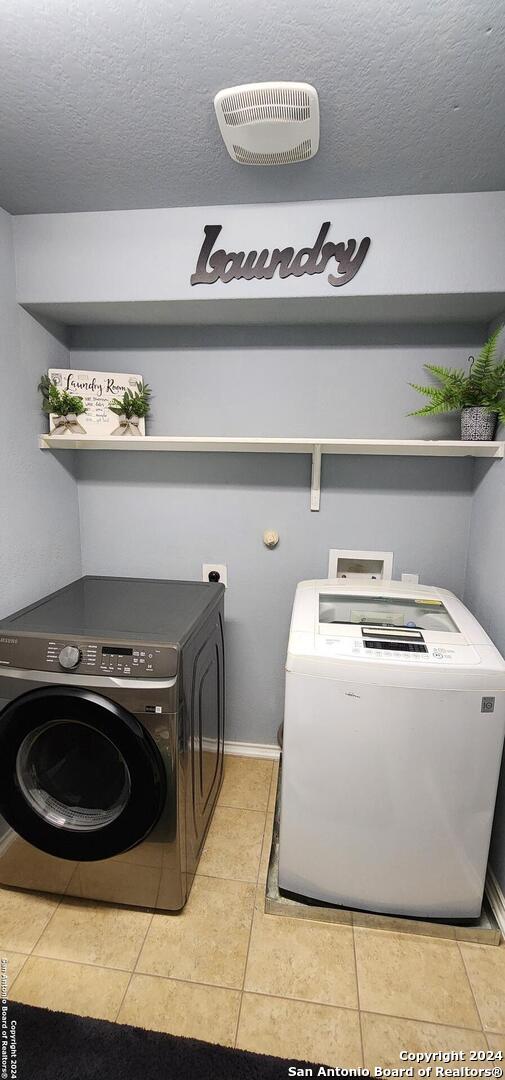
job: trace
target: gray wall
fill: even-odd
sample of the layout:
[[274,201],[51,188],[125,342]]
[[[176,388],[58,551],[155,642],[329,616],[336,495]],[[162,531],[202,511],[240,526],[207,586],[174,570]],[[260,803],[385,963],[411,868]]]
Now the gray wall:
[[[344,457],[324,458],[320,513],[309,511],[310,462],[307,457],[286,455],[110,454],[78,454],[83,572],[199,579],[203,561],[226,562],[229,575],[226,608],[228,631],[228,738],[249,742],[273,742],[283,709],[283,670],[293,592],[298,580],[327,575],[328,551],[331,546],[394,549],[396,577],[403,570],[419,571],[422,581],[440,584],[463,594],[474,463],[470,460]],[[139,371],[152,384],[155,394],[150,433],[361,436],[456,435],[452,421],[409,420],[404,414],[418,402],[407,383],[422,378],[424,361],[462,362],[481,335],[475,328],[399,329],[374,328],[360,331],[332,328],[235,328],[209,330],[83,329],[75,334],[70,365],[115,371]],[[279,530],[280,546],[272,552],[263,547],[262,532],[267,527]]]
[[81,567],[77,491],[71,460],[58,461],[52,454],[43,454],[38,450],[37,437],[42,421],[36,388],[40,374],[51,364],[65,366],[68,362],[68,350],[50,333],[15,304],[15,273],[10,216],[0,209],[0,368],[3,393],[0,441],[0,617],[79,576]]
[[[505,515],[505,463],[476,462],[475,475],[475,491],[472,508],[465,594],[465,600],[491,637],[501,652],[505,656],[505,563],[504,559]],[[490,861],[501,887],[505,893],[505,758],[502,769],[492,842]],[[501,356],[505,355],[505,332],[500,336],[499,345]]]

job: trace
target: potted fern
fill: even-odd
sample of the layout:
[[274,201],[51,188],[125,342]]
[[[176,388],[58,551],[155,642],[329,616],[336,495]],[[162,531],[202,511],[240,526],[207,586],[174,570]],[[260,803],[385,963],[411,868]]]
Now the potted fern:
[[60,390],[55,380],[51,379],[45,372],[41,377],[38,388],[42,395],[42,410],[51,416],[53,427],[49,434],[55,435],[70,434],[85,434],[85,428],[78,422],[78,417],[87,411],[82,397],[71,394],[64,390]]
[[121,399],[112,399],[108,408],[119,417],[119,426],[110,433],[119,436],[130,435],[140,435],[140,420],[149,415],[150,407],[151,390],[148,384],[141,381],[136,384],[136,392],[126,389]]
[[461,412],[461,439],[471,441],[493,441],[498,421],[505,424],[505,359],[496,360],[498,339],[503,327],[499,327],[489,338],[476,358],[470,356],[468,370],[453,369],[434,364],[423,365],[436,379],[436,385],[424,386],[410,383],[415,390],[430,400],[425,406],[409,415],[434,415],[452,412]]

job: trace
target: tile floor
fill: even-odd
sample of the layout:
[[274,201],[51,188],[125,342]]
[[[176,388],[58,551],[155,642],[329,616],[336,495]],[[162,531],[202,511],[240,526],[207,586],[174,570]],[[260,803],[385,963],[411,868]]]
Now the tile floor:
[[315,922],[264,914],[263,905],[278,769],[269,761],[228,756],[222,792],[188,904],[182,915],[170,916],[85,901],[0,890],[0,953],[9,960],[10,999],[200,1038],[257,1051],[345,1066],[399,1066],[399,1049],[422,1050],[505,1049],[505,946],[491,947]]

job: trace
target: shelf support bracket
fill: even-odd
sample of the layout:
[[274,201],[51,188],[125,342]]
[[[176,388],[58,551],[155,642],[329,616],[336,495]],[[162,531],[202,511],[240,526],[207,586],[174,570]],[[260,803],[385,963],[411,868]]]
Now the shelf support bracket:
[[310,506],[311,511],[319,511],[320,507],[320,493],[321,471],[321,444],[315,444],[312,449],[311,493]]

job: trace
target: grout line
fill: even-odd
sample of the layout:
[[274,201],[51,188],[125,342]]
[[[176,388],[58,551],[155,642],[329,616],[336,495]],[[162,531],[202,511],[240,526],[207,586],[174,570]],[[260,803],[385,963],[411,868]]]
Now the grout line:
[[[22,954],[24,958],[20,968],[13,980],[11,985],[7,980],[7,1000],[15,1000],[11,998],[12,989],[13,990],[17,980],[21,974],[30,956],[29,954]],[[8,980],[9,974],[7,969],[7,978]]]
[[[461,1024],[448,1023],[444,1021],[438,1021],[431,1019],[400,1015],[389,1013],[381,1013],[377,1009],[369,1010],[364,1009],[363,1012],[369,1015],[375,1015],[404,1022],[423,1024],[429,1024],[435,1027],[439,1027],[468,1031],[477,1034],[504,1034],[499,1032],[493,1033],[484,1031],[480,1028],[472,1028]],[[295,1001],[305,1005],[315,1005],[330,1009],[337,1009],[355,1013],[359,1011],[354,1007],[318,1000],[293,997],[271,993],[266,993],[261,991],[247,990],[247,993],[261,997],[268,997],[288,1001]]]
[[[218,881],[233,881],[239,884],[248,885],[255,885],[255,879],[245,879],[234,877],[220,877],[215,874],[210,874],[199,872],[195,874],[195,878],[203,878]],[[181,909],[181,912],[176,914],[175,916],[170,916],[170,913],[168,913],[170,917],[176,917],[185,909]],[[163,909],[156,913],[163,914]]]
[[[233,881],[240,884],[249,885],[255,885],[255,879],[250,878],[224,877],[219,877],[216,875],[201,873],[194,876],[200,878],[206,878],[211,880],[220,881]],[[164,912],[159,912],[162,914]]]
[[358,1007],[358,1012],[362,1061],[362,1066],[365,1067],[365,1057],[364,1052],[363,1031],[359,985],[358,968],[354,927],[351,923],[352,942],[353,946],[354,965],[356,982],[356,987]]
[[138,975],[140,977],[159,979],[171,983],[180,983],[186,986],[201,986],[213,990],[225,990],[234,993],[241,993],[241,986],[231,986],[227,984],[207,982],[201,979],[193,980],[172,975],[168,976],[152,972],[135,970],[132,974]]
[[481,1026],[481,1027],[484,1032],[484,1026],[482,1018],[474,991],[473,986],[466,964],[465,960],[464,955],[460,946],[460,942],[458,940],[457,943],[459,952],[462,962],[464,970],[470,989],[471,994]]
[[[356,1007],[322,1000],[321,999],[305,998],[298,997],[286,994],[280,994],[269,991],[269,992],[259,990],[247,989],[246,993],[256,996],[270,998],[283,1001],[294,1002],[306,1005],[313,1005],[330,1009],[342,1010],[356,1015],[359,1011]],[[406,1018],[396,1018],[399,1019],[408,1019]],[[382,1014],[388,1016],[390,1014]]]
[[133,969],[131,970],[130,977],[128,981],[123,995],[117,1011],[114,1017],[114,1022],[117,1022],[119,1014],[124,1002],[132,981],[133,977],[137,970],[137,966],[148,934],[153,922],[155,912],[153,911],[144,935],[142,941]]
[[[58,900],[54,909],[41,932],[34,943],[30,951],[29,955],[33,955],[33,950],[37,947],[43,935],[48,927],[62,904],[66,894],[60,894]],[[55,895],[53,894],[43,894],[46,895]]]
[[[219,809],[229,809],[243,813],[258,814],[262,814],[267,812],[267,809],[262,809],[247,807],[240,807],[235,805],[231,805],[223,803],[218,800],[215,807],[215,812]],[[214,818],[213,816],[211,823],[212,826]],[[211,827],[209,826],[209,832]]]
[[261,870],[263,847],[267,825],[267,819],[268,811],[265,811],[264,824],[256,877],[253,899],[252,913],[246,954],[243,974],[241,992],[233,1045],[235,1049],[237,1042],[241,1016],[246,976],[250,950],[254,922],[256,910],[256,905],[258,890],[260,870]]
[[4,957],[7,952],[17,953],[23,955],[27,957],[31,955],[31,951],[24,949],[14,948],[10,945],[0,944],[0,957]]
[[35,949],[59,908],[65,897],[65,894],[41,894],[45,896],[59,896],[59,898],[54,909],[38,937],[32,946],[31,950],[27,953],[25,953],[21,950],[7,950],[21,952],[25,957],[25,959],[20,970],[17,974],[9,988],[9,994],[11,993],[15,986],[17,980],[21,974],[26,964],[26,961],[33,955],[33,950]]
[[34,959],[51,960],[60,963],[66,963],[89,967],[95,969],[110,971],[126,974],[133,974],[133,969],[114,966],[95,962],[88,960],[83,960],[58,956],[42,953],[32,954]]
[[255,813],[261,813],[268,812],[268,805],[264,808],[255,807],[247,806],[241,806],[234,804],[223,802],[220,798],[216,804],[216,808],[223,808],[236,810],[247,811]]
[[441,1020],[435,1020],[425,1017],[400,1015],[392,1013],[382,1012],[376,1009],[362,1009],[363,1013],[370,1015],[374,1015],[401,1021],[422,1024],[429,1024],[436,1027],[450,1028],[458,1031],[462,1030],[472,1032],[476,1034],[484,1034],[482,1028],[469,1027],[462,1023],[456,1024]]

